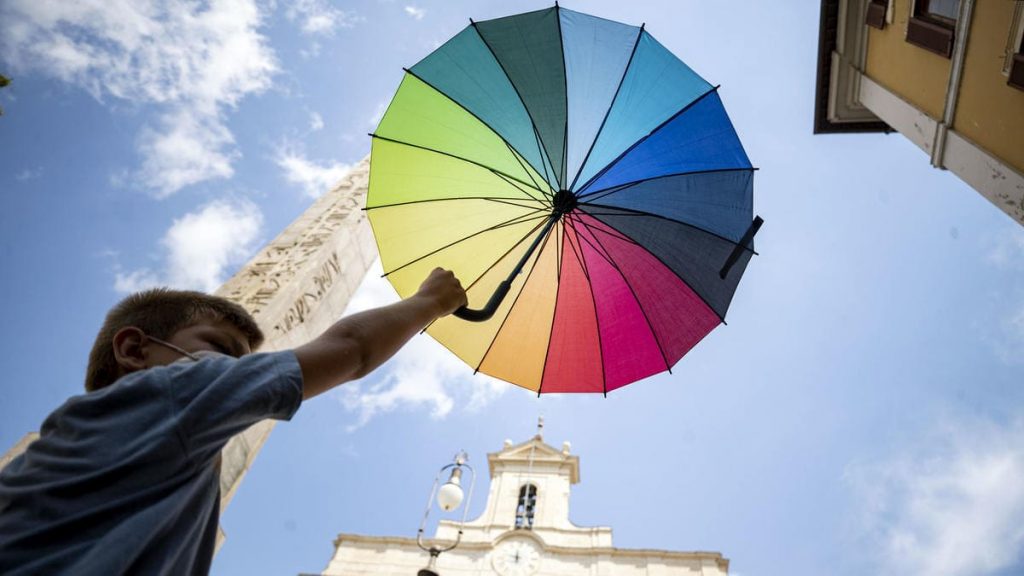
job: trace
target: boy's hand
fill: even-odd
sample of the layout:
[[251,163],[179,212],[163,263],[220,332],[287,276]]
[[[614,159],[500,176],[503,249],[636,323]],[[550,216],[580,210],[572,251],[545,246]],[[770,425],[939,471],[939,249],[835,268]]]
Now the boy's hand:
[[417,292],[416,297],[426,299],[435,303],[438,317],[450,314],[460,307],[466,305],[468,301],[466,294],[459,281],[452,272],[441,268],[435,268],[421,285]]

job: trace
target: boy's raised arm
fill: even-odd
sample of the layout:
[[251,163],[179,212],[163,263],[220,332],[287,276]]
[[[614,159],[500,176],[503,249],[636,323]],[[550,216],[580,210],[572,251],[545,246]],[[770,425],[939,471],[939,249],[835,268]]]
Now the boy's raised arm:
[[295,350],[303,378],[303,400],[308,399],[344,382],[360,378],[371,372],[396,353],[409,339],[435,319],[448,314],[467,303],[466,294],[452,272],[437,268],[425,280],[416,294],[397,303],[351,315],[339,320],[320,336]]

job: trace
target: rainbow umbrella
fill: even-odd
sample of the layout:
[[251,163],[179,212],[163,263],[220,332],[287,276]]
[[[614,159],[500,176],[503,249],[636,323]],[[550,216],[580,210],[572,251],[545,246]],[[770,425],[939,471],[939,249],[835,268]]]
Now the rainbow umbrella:
[[407,71],[373,137],[367,209],[387,278],[403,298],[412,294],[435,266],[453,270],[467,288],[469,303],[481,309],[463,309],[428,326],[428,333],[478,371],[537,392],[608,392],[671,367],[724,318],[739,280],[753,252],[752,239],[762,220],[752,219],[752,167],[713,87],[668,51],[643,29],[556,7],[487,21],[474,22]]

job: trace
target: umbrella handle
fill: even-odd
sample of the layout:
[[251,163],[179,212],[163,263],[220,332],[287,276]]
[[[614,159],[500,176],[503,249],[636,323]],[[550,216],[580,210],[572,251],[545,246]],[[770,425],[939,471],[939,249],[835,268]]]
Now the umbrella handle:
[[483,322],[490,319],[494,314],[511,288],[511,280],[506,280],[501,282],[483,309],[470,309],[465,306],[458,308],[453,314],[457,317],[466,321],[479,322]]
[[489,299],[484,308],[480,309],[470,309],[465,306],[459,308],[453,314],[457,317],[466,321],[481,322],[489,320],[495,313],[509,291],[516,276],[520,273],[530,257],[543,240],[550,232],[562,214],[562,210],[555,210],[548,218],[545,225],[541,231],[535,238],[526,252],[521,258],[506,280],[502,281]]

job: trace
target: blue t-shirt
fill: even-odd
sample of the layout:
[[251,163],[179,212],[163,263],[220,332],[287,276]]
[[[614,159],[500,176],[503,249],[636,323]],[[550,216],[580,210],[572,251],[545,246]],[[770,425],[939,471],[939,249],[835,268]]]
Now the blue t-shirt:
[[231,437],[264,418],[290,419],[302,402],[302,373],[293,351],[232,357],[208,357],[196,362],[179,362],[130,374],[104,389],[71,398],[44,421],[39,439],[0,473],[0,573],[9,576],[35,574],[207,574],[212,560],[219,516],[220,451]]

